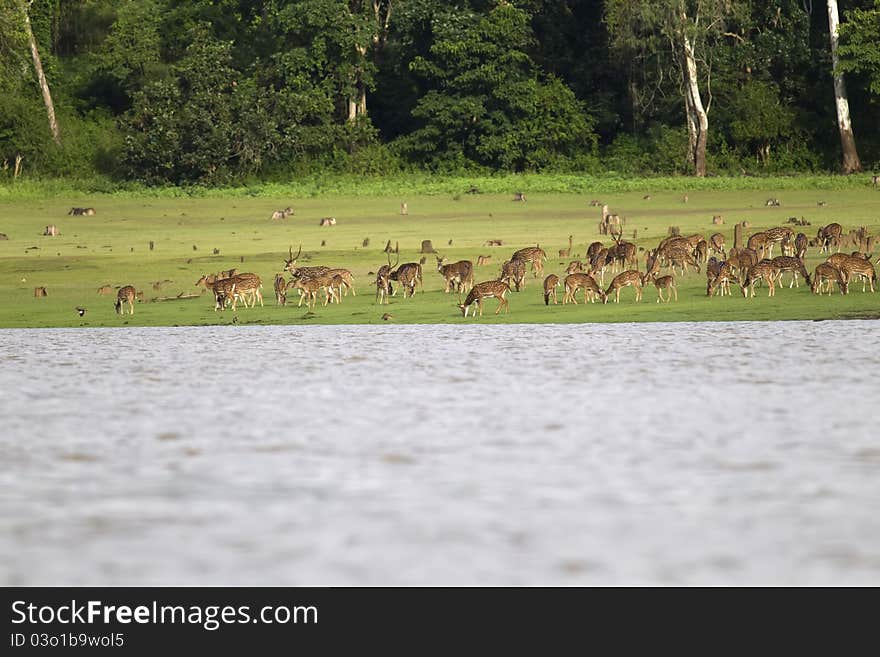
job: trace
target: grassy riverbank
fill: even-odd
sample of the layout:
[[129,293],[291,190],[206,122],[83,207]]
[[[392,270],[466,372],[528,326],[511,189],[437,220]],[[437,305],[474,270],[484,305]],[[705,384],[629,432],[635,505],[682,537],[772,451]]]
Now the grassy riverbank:
[[[569,259],[556,257],[571,233],[577,255],[596,239],[599,210],[587,204],[598,198],[627,219],[625,236],[644,248],[654,246],[672,224],[687,232],[713,233],[712,215],[723,214],[726,225],[719,227],[732,245],[732,225],[748,219],[755,230],[785,223],[790,216],[804,217],[813,225],[798,229],[813,237],[819,225],[838,220],[846,230],[866,224],[874,234],[880,232],[880,192],[852,178],[766,179],[643,179],[626,184],[614,180],[591,188],[583,177],[509,178],[421,180],[405,195],[402,181],[374,182],[358,191],[349,180],[329,183],[322,188],[262,186],[251,193],[240,190],[200,190],[193,194],[130,190],[105,195],[58,189],[40,197],[36,183],[0,194],[0,231],[10,238],[0,243],[0,327],[27,327],[212,324],[233,322],[233,312],[215,313],[209,294],[194,299],[158,300],[199,291],[194,285],[200,274],[235,267],[262,276],[267,307],[237,311],[237,323],[376,323],[386,311],[401,323],[462,322],[454,295],[444,295],[434,256],[425,263],[425,292],[408,301],[396,296],[389,307],[375,305],[371,273],[386,261],[382,250],[387,240],[400,244],[401,262],[418,261],[421,239],[432,239],[436,249],[453,260],[492,254],[492,263],[476,270],[477,281],[495,278],[504,259],[516,248],[540,242],[550,256],[545,272],[561,273]],[[525,291],[511,294],[510,315],[494,317],[495,301],[488,301],[483,322],[589,322],[820,319],[880,316],[880,294],[862,293],[860,284],[847,296],[816,297],[803,287],[745,301],[736,288],[734,298],[706,298],[704,274],[692,274],[679,280],[679,302],[657,305],[654,288],[647,289],[642,304],[634,304],[632,289],[624,290],[621,304],[544,307],[539,282],[529,277]],[[290,246],[304,248],[303,264],[349,267],[356,276],[358,296],[312,313],[295,306],[275,307],[271,282]],[[134,317],[114,315],[111,297],[97,295],[98,286],[131,284],[144,291],[144,303],[137,304]],[[296,214],[282,223],[268,220],[272,210],[292,205]],[[67,216],[70,206],[94,206],[98,213],[92,217]],[[323,216],[336,216],[338,225],[324,229],[317,224]],[[61,233],[59,237],[42,237],[43,228],[54,223]],[[512,203],[512,191],[525,191],[527,203]],[[822,259],[811,249],[807,264],[811,271]],[[33,298],[36,286],[46,286],[47,298]],[[764,207],[769,197],[779,198],[782,207]],[[503,239],[504,247],[483,246],[489,239]],[[408,217],[398,213],[401,201],[409,203]],[[83,318],[74,309],[87,308]],[[466,193],[473,186],[482,193]]]

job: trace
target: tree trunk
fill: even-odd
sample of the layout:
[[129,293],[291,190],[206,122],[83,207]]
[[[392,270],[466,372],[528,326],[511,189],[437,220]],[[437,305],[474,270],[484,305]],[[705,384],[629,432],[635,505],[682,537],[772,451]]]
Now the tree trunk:
[[839,68],[839,59],[837,50],[839,37],[839,20],[837,0],[827,0],[827,4],[832,61],[832,69],[835,100],[843,157],[842,170],[845,174],[861,171],[862,167],[860,162],[852,129],[847,93],[843,75]]
[[56,144],[61,144],[60,132],[55,113],[54,105],[46,77],[42,65],[35,37],[33,33],[29,16],[29,9],[30,3],[25,4],[23,1],[21,7],[23,14],[25,31],[29,44],[35,70],[42,94],[47,113],[50,130],[53,138]]
[[[689,139],[693,150],[689,158],[694,163],[695,176],[702,177],[706,176],[706,150],[708,130],[708,118],[700,95],[695,54],[693,44],[682,27],[683,65],[682,67],[686,98],[686,102],[690,110],[689,115],[689,137],[691,128],[695,131],[695,139]],[[682,15],[683,23],[686,24],[686,17]]]

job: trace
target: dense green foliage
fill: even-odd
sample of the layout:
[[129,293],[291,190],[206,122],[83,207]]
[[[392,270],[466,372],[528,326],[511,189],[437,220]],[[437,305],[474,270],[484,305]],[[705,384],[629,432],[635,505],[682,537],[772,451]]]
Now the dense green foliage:
[[[9,178],[15,156],[22,155],[24,176],[65,176],[151,184],[236,184],[258,180],[278,181],[333,172],[349,174],[540,172],[587,172],[591,174],[683,174],[691,172],[680,59],[672,14],[681,5],[692,17],[689,35],[697,48],[700,82],[709,112],[708,170],[716,174],[835,171],[840,161],[824,4],[789,0],[763,4],[741,0],[457,0],[33,0],[0,0],[0,158],[10,165],[0,175]],[[880,73],[880,1],[843,0],[841,45],[858,147],[867,166],[880,162]],[[23,28],[23,11],[29,13],[60,123],[61,146],[53,143]]]

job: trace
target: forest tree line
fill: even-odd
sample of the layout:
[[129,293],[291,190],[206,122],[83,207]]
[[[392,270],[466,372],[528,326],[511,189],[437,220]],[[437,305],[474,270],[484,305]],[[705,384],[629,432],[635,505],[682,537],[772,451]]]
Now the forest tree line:
[[880,0],[432,0],[0,0],[0,175],[103,176],[152,184],[215,184],[332,172],[387,174],[416,170],[446,173],[508,171],[721,175],[866,170],[880,163]]

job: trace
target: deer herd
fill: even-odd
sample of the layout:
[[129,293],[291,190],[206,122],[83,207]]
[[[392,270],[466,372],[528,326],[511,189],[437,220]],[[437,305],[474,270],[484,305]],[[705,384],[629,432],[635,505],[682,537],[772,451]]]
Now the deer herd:
[[[676,280],[693,270],[699,275],[705,268],[707,297],[732,296],[731,284],[739,286],[744,297],[753,298],[756,286],[765,285],[771,298],[789,276],[789,288],[800,287],[801,278],[814,294],[832,294],[835,284],[841,294],[848,294],[851,282],[861,280],[863,291],[874,291],[877,275],[869,253],[840,253],[842,227],[835,222],[819,229],[815,241],[785,226],[752,233],[744,246],[728,249],[723,233],[667,236],[654,249],[643,249],[615,234],[611,245],[596,241],[587,246],[583,259],[577,259],[571,235],[568,248],[559,250],[560,258],[575,258],[564,268],[564,275],[550,274],[543,278],[543,298],[545,305],[558,304],[557,288],[563,288],[562,304],[595,303],[619,302],[623,288],[633,287],[636,302],[641,301],[645,287],[655,286],[658,304],[678,300]],[[529,277],[543,277],[547,253],[538,245],[517,250],[504,262],[496,279],[475,283],[474,263],[469,260],[449,261],[446,257],[436,256],[437,272],[444,282],[443,293],[457,293],[462,316],[483,315],[483,300],[493,298],[499,301],[495,313],[509,312],[508,294],[523,290]],[[301,266],[302,245],[295,255],[291,247],[274,282],[276,305],[285,306],[292,290],[299,293],[297,307],[315,308],[320,299],[322,305],[339,304],[350,294],[356,296],[354,277],[349,269],[326,266]],[[195,284],[213,292],[215,311],[263,304],[261,277],[233,269],[203,276]],[[422,266],[426,261],[399,264],[399,252],[393,265],[389,253],[375,275],[375,304],[384,305],[401,290],[403,299],[413,298],[418,290],[424,291]],[[125,303],[134,314],[135,288],[129,285],[119,289],[114,308],[123,315]],[[811,244],[829,257],[810,274],[803,261]],[[645,271],[639,270],[639,250],[644,251]],[[488,266],[490,258],[482,256],[477,266]],[[773,256],[775,247],[782,253]]]

